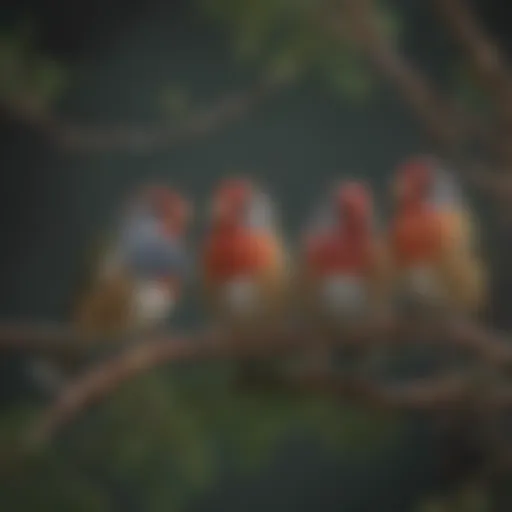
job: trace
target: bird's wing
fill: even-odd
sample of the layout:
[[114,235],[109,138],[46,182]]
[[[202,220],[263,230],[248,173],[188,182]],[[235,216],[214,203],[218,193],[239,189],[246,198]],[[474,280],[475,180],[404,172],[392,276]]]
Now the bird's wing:
[[101,279],[93,284],[81,298],[75,311],[74,320],[75,325],[83,332],[98,335],[113,335],[127,331],[130,326],[131,306],[133,286],[133,282],[128,276],[121,274]]
[[369,263],[370,261],[368,278],[370,291],[374,299],[377,304],[383,304],[389,299],[395,276],[389,244],[383,235],[379,235],[374,237],[371,245]]
[[432,205],[441,213],[443,221],[442,229],[444,230],[446,240],[454,244],[460,244],[469,248],[475,248],[475,245],[479,243],[479,226],[467,199],[465,192],[460,183],[453,174],[440,167],[436,171],[434,183],[428,201]]
[[442,225],[444,242],[440,262],[440,268],[444,280],[449,285],[449,289],[456,304],[466,310],[474,311],[479,309],[485,302],[487,279],[485,267],[475,242],[476,237],[473,219],[468,210],[462,209],[448,212],[443,216]]

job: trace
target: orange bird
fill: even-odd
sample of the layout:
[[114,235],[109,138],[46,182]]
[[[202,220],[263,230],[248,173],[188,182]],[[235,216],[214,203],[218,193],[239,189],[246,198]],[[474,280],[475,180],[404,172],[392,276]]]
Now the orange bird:
[[287,269],[285,259],[285,251],[277,228],[273,204],[268,195],[249,179],[227,179],[220,184],[214,194],[211,215],[211,225],[207,234],[202,254],[203,275],[207,301],[216,320],[229,330],[234,330],[244,337],[251,332],[260,332],[261,328],[272,324],[281,315],[287,282]]
[[398,296],[405,300],[405,304],[419,306],[419,312],[425,307],[439,307],[445,311],[468,314],[477,312],[484,304],[486,285],[484,268],[478,254],[476,224],[465,201],[462,193],[453,176],[441,167],[439,162],[429,157],[418,157],[409,160],[398,168],[394,181],[395,211],[390,228],[390,245],[395,271]]
[[385,247],[374,226],[373,198],[370,191],[365,184],[358,182],[343,182],[334,189],[329,200],[324,207],[319,219],[306,234],[302,252],[302,277],[305,290],[300,295],[306,299],[309,312],[313,314],[316,323],[326,335],[336,336],[371,320],[374,313],[383,309],[389,288],[389,272]]

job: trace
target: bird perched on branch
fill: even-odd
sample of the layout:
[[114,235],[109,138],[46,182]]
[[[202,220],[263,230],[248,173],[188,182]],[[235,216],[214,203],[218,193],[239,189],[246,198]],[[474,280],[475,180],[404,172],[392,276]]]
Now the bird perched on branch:
[[156,185],[146,187],[129,202],[113,231],[113,236],[96,269],[88,288],[79,301],[75,316],[76,324],[81,331],[95,335],[120,336],[138,331],[151,330],[165,322],[179,298],[190,267],[189,256],[185,238],[191,215],[191,204],[175,190]]
[[[167,320],[175,303],[179,299],[183,282],[187,275],[189,264],[184,238],[191,212],[190,204],[175,191],[159,186],[151,186],[145,188],[131,200],[122,213],[86,284],[84,292],[78,295],[73,321],[79,333],[87,336],[121,338],[127,335],[132,342],[134,336],[156,330]],[[60,390],[70,374],[76,370],[77,361],[72,358],[33,359],[27,367],[29,377],[44,394],[52,395]]]
[[456,316],[473,314],[479,311],[485,300],[486,279],[483,264],[478,254],[477,226],[460,188],[453,175],[443,168],[440,162],[430,157],[416,157],[407,161],[399,167],[393,180],[395,209],[390,228],[389,238],[395,273],[397,294],[403,305],[412,306],[412,312],[442,311]]
[[336,186],[327,201],[323,205],[317,218],[306,234],[302,249],[302,261],[300,275],[302,290],[299,295],[315,327],[315,333],[328,339],[337,338],[353,334],[355,330],[368,326],[384,312],[390,288],[390,276],[385,246],[376,228],[372,193],[364,183],[353,181],[346,181]]
[[287,289],[288,275],[284,245],[279,234],[274,204],[268,195],[255,183],[250,180],[241,178],[233,178],[222,181],[214,192],[209,226],[202,253],[202,262],[204,286],[208,306],[217,324],[234,336],[246,339],[259,337],[263,343],[263,332],[275,326],[281,315]]

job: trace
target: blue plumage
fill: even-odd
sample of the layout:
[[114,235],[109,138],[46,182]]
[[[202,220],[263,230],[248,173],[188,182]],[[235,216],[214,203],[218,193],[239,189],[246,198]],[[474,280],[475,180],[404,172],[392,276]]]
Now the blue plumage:
[[119,241],[119,250],[127,267],[138,277],[148,279],[155,279],[169,277],[184,279],[188,277],[190,270],[188,255],[181,241],[175,238],[166,235],[162,232],[160,223],[156,217],[146,213],[139,212],[127,220],[121,230]]

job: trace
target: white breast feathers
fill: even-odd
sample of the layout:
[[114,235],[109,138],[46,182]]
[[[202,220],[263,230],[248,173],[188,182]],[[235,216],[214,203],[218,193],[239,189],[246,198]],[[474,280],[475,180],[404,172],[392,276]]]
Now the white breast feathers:
[[170,315],[175,304],[175,298],[172,290],[167,286],[159,282],[150,280],[140,280],[135,285],[133,307],[133,312],[136,324],[140,326],[151,326],[165,321]]
[[366,288],[362,279],[354,276],[338,275],[334,275],[325,279],[321,288],[321,299],[326,309],[330,314],[337,315],[357,315],[366,311],[368,306],[368,296]]
[[221,300],[224,306],[232,313],[238,315],[247,315],[253,312],[259,308],[261,298],[257,284],[251,279],[240,278],[232,280],[225,284],[221,291]]
[[420,299],[429,301],[441,299],[444,295],[443,288],[434,269],[428,266],[416,266],[407,270],[404,276],[403,285],[404,291],[406,294],[410,294]]

